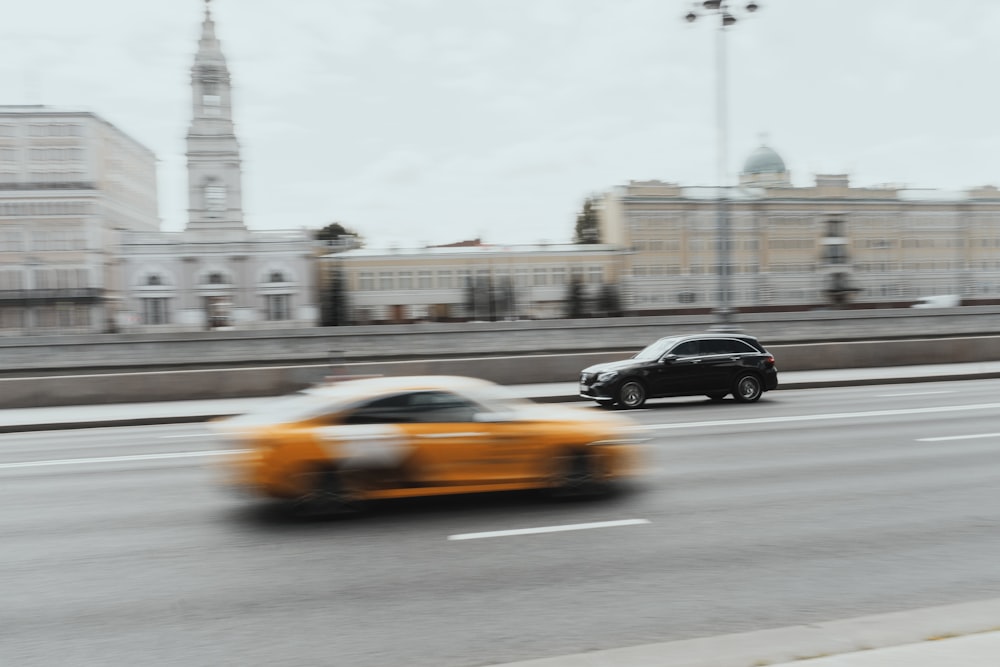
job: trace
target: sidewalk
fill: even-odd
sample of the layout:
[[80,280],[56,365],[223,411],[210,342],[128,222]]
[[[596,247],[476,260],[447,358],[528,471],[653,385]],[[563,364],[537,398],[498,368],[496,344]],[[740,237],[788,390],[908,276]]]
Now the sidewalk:
[[[35,408],[0,409],[0,433],[9,432],[115,426],[144,425],[206,421],[211,418],[242,413],[272,398],[265,397],[104,405],[100,404]],[[1000,378],[1000,361],[975,363],[809,371],[779,372],[779,390],[811,388],[992,378]],[[509,387],[523,397],[542,402],[580,401],[583,406],[590,403],[578,397],[576,382],[520,385]]]
[[758,631],[621,648],[497,665],[492,667],[927,667],[997,667],[1000,663],[1000,598],[972,602]]

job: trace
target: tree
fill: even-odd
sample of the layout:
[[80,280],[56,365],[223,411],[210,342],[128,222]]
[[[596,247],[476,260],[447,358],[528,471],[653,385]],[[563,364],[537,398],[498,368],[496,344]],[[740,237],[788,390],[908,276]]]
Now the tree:
[[569,283],[566,298],[566,312],[568,318],[580,318],[584,317],[586,306],[583,284],[582,280],[579,276],[573,275]]
[[359,233],[346,227],[341,222],[332,222],[315,232],[315,239],[323,241],[336,241],[342,239],[350,241],[352,247],[360,248],[364,246],[363,239]]
[[588,197],[584,203],[581,212],[577,214],[574,239],[574,243],[579,244],[596,244],[601,242],[600,236],[599,223],[598,203],[596,197]]
[[617,286],[612,283],[603,283],[601,289],[598,299],[598,308],[604,316],[617,317],[621,316],[620,296]]
[[326,297],[321,303],[321,312],[322,326],[342,326],[350,324],[347,293],[345,288],[346,280],[340,267],[334,267],[329,274]]

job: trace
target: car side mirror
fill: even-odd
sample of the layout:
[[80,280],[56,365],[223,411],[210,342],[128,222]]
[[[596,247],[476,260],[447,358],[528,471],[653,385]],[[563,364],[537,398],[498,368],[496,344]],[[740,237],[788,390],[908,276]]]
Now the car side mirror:
[[660,359],[661,363],[668,364],[673,363],[677,358],[678,360],[678,355],[670,353],[665,355]]

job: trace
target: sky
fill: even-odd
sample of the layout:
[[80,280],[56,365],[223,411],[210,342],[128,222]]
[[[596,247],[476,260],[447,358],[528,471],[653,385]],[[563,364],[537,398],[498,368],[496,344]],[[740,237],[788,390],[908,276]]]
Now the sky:
[[[682,18],[695,5],[681,0],[212,0],[212,13],[233,80],[234,118],[242,149],[244,218],[251,229],[319,228],[335,220],[360,233],[369,247],[414,247],[478,238],[493,244],[570,242],[577,213],[586,198],[634,180],[658,179],[692,186],[734,182],[746,156],[764,141],[782,156],[797,187],[811,185],[816,173],[848,173],[854,185],[894,184],[951,190],[1000,183],[1000,87],[1000,2],[990,0],[761,0],[754,15],[731,3],[738,22],[725,33],[726,173],[719,175],[717,20],[705,15],[690,25]],[[42,104],[94,111],[155,152],[158,158],[159,207],[164,231],[184,229],[187,207],[185,137],[191,117],[190,71],[201,28],[204,0],[36,0],[5,3],[0,30],[0,104]]]

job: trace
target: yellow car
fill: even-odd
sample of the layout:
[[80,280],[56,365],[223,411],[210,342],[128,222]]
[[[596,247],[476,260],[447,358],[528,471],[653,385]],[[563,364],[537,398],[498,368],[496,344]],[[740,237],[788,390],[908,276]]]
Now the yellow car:
[[366,500],[507,490],[546,488],[567,494],[601,491],[613,480],[637,473],[637,443],[632,422],[625,417],[580,407],[536,403],[521,399],[502,386],[468,377],[431,376],[427,377],[377,377],[328,383],[274,401],[258,411],[213,422],[212,427],[236,449],[228,468],[234,484],[262,497],[291,500],[300,509],[327,511],[353,510]]

